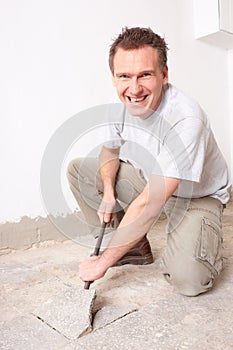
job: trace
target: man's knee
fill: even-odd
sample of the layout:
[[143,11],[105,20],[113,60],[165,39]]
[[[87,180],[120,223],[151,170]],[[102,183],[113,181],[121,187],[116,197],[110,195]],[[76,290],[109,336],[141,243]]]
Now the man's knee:
[[71,160],[68,165],[67,168],[66,173],[67,177],[69,180],[75,177],[77,177],[78,172],[82,162],[82,158],[78,158]]
[[209,291],[213,287],[213,283],[216,276],[210,269],[201,262],[194,259],[190,259],[190,261],[182,262],[171,265],[164,270],[163,274],[165,278],[174,288],[177,292],[183,295],[188,296],[196,296],[200,294]]
[[67,177],[72,191],[77,191],[85,195],[88,193],[90,197],[95,194],[99,191],[102,192],[102,183],[99,172],[99,163],[98,158],[90,158],[77,158],[70,161],[67,168]]
[[91,176],[90,174],[89,167],[89,159],[87,158],[77,158],[70,161],[67,167],[66,174],[69,182],[71,186],[79,187],[81,184],[89,184]]

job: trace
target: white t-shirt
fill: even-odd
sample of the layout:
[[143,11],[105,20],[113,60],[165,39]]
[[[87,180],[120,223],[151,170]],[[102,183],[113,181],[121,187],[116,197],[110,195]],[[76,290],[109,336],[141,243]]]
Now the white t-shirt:
[[170,84],[168,84],[164,91],[162,100],[158,108],[149,118],[145,119],[130,115],[126,108],[123,104],[114,104],[113,108],[109,108],[109,125],[106,137],[108,141],[104,143],[105,147],[112,148],[116,148],[121,147],[120,158],[129,160],[136,167],[141,168],[147,181],[152,174],[181,179],[180,185],[174,195],[187,198],[198,198],[206,196],[211,196],[218,199],[223,203],[227,203],[229,199],[229,194],[228,190],[231,185],[230,174],[223,156],[219,149],[210,126],[208,119],[198,103]]

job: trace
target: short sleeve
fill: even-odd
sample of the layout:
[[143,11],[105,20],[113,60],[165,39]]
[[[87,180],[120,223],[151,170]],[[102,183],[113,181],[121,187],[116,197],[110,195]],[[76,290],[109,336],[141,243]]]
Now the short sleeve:
[[161,144],[160,152],[156,159],[156,163],[152,173],[159,175],[197,182],[199,182],[202,174],[205,158],[206,148],[209,136],[209,130],[201,119],[191,117],[187,117],[180,121],[169,129]]

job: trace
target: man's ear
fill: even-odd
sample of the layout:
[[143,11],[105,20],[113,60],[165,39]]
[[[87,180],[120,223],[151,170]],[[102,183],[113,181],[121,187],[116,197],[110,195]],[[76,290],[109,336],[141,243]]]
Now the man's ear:
[[163,83],[165,86],[168,82],[168,66],[166,65],[163,70]]

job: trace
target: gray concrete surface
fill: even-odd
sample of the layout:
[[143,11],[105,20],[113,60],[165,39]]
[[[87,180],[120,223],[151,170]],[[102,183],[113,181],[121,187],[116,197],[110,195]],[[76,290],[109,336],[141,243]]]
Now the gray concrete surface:
[[[233,348],[233,300],[232,296],[233,284],[233,206],[232,201],[225,211],[223,220],[224,240],[224,271],[216,283],[214,289],[210,292],[194,298],[189,298],[176,294],[171,287],[161,276],[159,260],[161,253],[166,241],[164,230],[166,220],[159,221],[156,229],[150,232],[149,237],[155,259],[153,264],[145,266],[133,266],[127,265],[110,269],[103,278],[91,285],[91,290],[95,289],[97,294],[94,305],[95,320],[93,332],[76,339],[70,339],[66,332],[69,327],[69,323],[60,324],[59,330],[36,317],[35,310],[39,310],[47,301],[71,288],[73,290],[83,288],[83,284],[78,277],[78,270],[79,262],[91,252],[92,248],[70,241],[45,243],[39,247],[21,251],[16,251],[0,257],[0,349],[15,350],[57,350],[61,349],[66,350],[118,349],[125,350],[149,349],[170,350],[182,349],[199,350],[229,350]],[[49,305],[47,312],[53,313],[53,306]],[[76,316],[77,312],[74,307],[72,316]],[[87,237],[88,245],[92,238]]]

